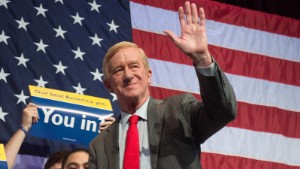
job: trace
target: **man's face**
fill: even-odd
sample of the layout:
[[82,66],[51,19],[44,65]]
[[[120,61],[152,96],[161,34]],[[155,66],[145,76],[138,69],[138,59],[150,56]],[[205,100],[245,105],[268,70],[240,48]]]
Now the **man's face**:
[[70,155],[67,159],[66,163],[64,167],[64,169],[88,169],[88,162],[89,154],[85,152],[79,151],[80,152],[76,152]]
[[145,99],[149,97],[149,91],[148,87],[151,81],[151,70],[147,70],[143,62],[141,55],[141,51],[137,48],[130,47],[122,49],[113,56],[109,62],[108,68],[109,78],[105,82],[106,87],[112,92],[116,94],[119,100],[120,101],[125,100],[132,99],[140,101]]

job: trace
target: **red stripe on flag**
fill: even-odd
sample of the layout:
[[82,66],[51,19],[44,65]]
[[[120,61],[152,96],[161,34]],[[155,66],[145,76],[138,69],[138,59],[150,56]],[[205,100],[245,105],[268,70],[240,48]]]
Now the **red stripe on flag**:
[[300,113],[296,112],[279,109],[279,108],[256,105],[240,102],[238,102],[238,114],[237,119],[227,125],[229,126],[242,128],[256,131],[260,131],[278,134],[293,138],[300,138],[300,125],[296,125],[300,123]]
[[223,168],[234,169],[232,168],[241,169],[299,169],[299,167],[295,166],[291,166],[279,163],[264,161],[247,158],[239,157],[235,156],[223,155],[219,154],[202,152],[201,157],[201,161],[202,165],[209,169],[215,169],[220,168],[225,169]]
[[[284,110],[272,107],[263,106],[250,104],[241,102],[238,102],[238,114],[237,118],[232,122],[228,124],[228,126],[246,129],[254,131],[267,132],[276,134],[280,134],[288,137],[295,138],[300,138],[300,125],[296,125],[300,123],[300,113]],[[180,91],[172,90],[151,86],[150,90],[152,97],[159,99],[163,99],[173,95],[187,93]],[[201,99],[201,95],[193,94],[196,98]]]
[[[223,70],[228,73],[250,77],[271,81],[293,85],[300,86],[300,78],[296,77],[300,71],[300,63],[296,62],[273,58],[261,55],[254,54],[233,50],[210,45],[210,52],[220,65]],[[147,32],[139,30],[133,29],[133,41],[140,46],[142,46],[149,58],[152,58],[181,64],[192,65],[191,60],[187,59],[183,52],[176,48],[171,40],[166,36]]]
[[[280,16],[261,12],[230,5],[212,1],[202,0],[190,0],[198,4],[204,8],[206,16],[206,18],[220,22],[256,29],[273,33],[300,38],[300,21],[295,19]],[[130,0],[134,2],[151,6],[161,8],[168,10],[177,11],[179,6],[184,4],[185,0],[164,0],[160,1],[146,0]]]

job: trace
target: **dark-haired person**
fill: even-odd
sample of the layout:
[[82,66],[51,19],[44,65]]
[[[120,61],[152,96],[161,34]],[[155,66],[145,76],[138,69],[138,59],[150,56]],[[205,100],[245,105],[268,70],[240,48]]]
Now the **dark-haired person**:
[[88,169],[88,163],[89,155],[88,150],[84,149],[75,149],[71,151],[64,157],[64,158],[62,162],[62,169]]
[[44,165],[44,169],[61,169],[62,167],[62,162],[64,158],[70,151],[68,150],[62,150],[58,151],[49,156],[49,157]]

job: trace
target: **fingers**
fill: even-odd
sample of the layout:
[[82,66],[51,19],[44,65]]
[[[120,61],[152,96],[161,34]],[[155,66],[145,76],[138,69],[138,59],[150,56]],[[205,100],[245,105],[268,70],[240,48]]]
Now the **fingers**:
[[197,7],[195,3],[193,3],[191,4],[192,18],[192,23],[198,23],[199,18],[198,17]]
[[[190,2],[188,1],[186,2],[185,3],[185,8],[184,12],[182,7],[179,7],[178,14],[179,14],[179,18],[181,23],[181,25],[188,23],[186,24],[193,24],[198,23],[199,19],[197,8],[196,4],[194,3],[190,4]],[[183,23],[184,17],[185,15],[186,17],[186,23]]]
[[27,130],[29,130],[30,129],[32,124],[37,123],[39,119],[38,110],[38,106],[36,104],[30,103],[23,109],[22,122],[22,126]]
[[108,121],[106,122],[101,122],[99,126],[100,127],[100,131],[101,131],[105,130],[108,126],[112,124],[114,122]]
[[115,120],[115,118],[114,117],[108,117],[104,120],[107,121],[111,121],[112,124]]
[[164,32],[174,43],[177,37],[178,36],[171,31],[167,30],[164,31]]
[[178,10],[178,14],[180,25],[181,27],[185,25],[186,25],[186,20],[183,8],[181,5]]
[[203,8],[201,7],[200,6],[199,11],[200,22],[199,22],[201,26],[205,26],[205,13]]
[[[199,8],[199,16],[198,13],[197,6],[195,3],[191,3],[188,1],[186,1],[184,5],[184,9],[181,5],[178,9],[178,14],[180,26],[183,31],[186,27],[187,26],[191,24],[197,24],[201,22],[204,26],[205,24],[205,16],[203,8]],[[175,42],[178,37],[172,32],[168,30],[166,30],[163,32]]]
[[38,112],[37,115],[33,115],[32,120],[33,125],[34,124],[38,122],[39,119]]
[[30,102],[26,107],[39,107],[35,104]]
[[108,121],[103,121],[105,122],[101,122],[100,125],[101,128],[105,128],[112,124],[114,122]]
[[186,20],[187,24],[193,23],[192,22],[193,19],[192,18],[191,6],[189,1],[185,2],[185,10]]
[[114,122],[115,122],[115,118],[113,117],[109,117],[105,118],[105,121],[102,121],[99,125],[99,130],[102,131],[108,127]]
[[24,108],[23,112],[25,113],[23,113],[25,117],[36,118],[38,118],[38,111],[37,107],[38,109],[37,105],[33,104],[34,103],[30,103]]

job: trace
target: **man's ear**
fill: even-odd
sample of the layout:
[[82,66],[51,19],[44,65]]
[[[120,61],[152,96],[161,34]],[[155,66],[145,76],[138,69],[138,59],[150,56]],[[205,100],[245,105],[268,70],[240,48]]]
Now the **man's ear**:
[[148,72],[148,84],[151,84],[152,70],[149,69]]
[[104,84],[111,94],[112,92],[113,94],[113,91],[109,82],[110,81],[104,80]]

